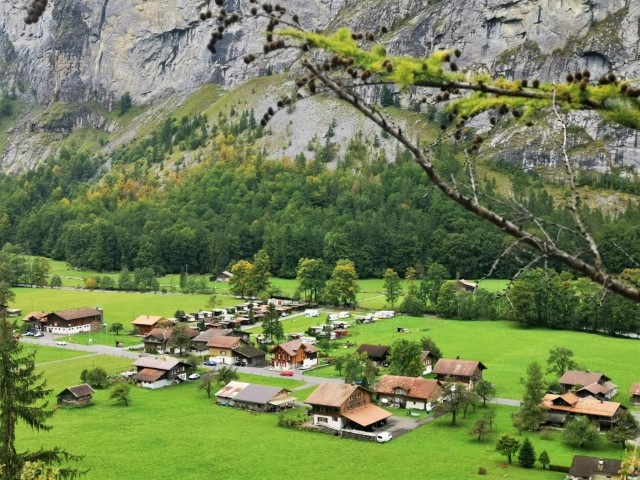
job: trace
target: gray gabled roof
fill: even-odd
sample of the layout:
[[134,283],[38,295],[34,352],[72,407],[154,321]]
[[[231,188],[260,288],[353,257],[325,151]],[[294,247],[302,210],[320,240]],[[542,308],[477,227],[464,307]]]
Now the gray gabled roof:
[[168,371],[180,363],[185,363],[176,358],[172,357],[141,357],[133,363],[134,366],[139,367]]
[[246,402],[264,405],[266,404],[280,393],[289,393],[289,390],[278,387],[267,386],[263,385],[250,384],[235,396],[236,401]]
[[76,398],[79,398],[88,396],[92,396],[95,392],[92,387],[87,384],[83,384],[76,386],[68,387],[56,396],[58,397],[62,396],[66,391],[68,391],[73,394]]

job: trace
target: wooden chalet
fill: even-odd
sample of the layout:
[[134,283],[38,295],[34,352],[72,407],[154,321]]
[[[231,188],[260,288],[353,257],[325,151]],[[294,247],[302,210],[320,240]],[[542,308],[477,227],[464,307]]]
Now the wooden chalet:
[[431,411],[433,403],[440,397],[442,392],[439,384],[436,380],[419,377],[409,377],[389,375],[381,376],[375,391],[378,398],[378,402],[384,405],[396,405],[402,408]]
[[379,345],[361,344],[355,352],[359,355],[366,353],[369,359],[379,365],[386,363],[389,352],[390,347],[383,345]]
[[636,383],[633,383],[630,390],[630,401],[632,405],[636,406],[640,406],[640,382]]
[[344,428],[353,428],[359,430],[372,430],[385,424],[387,420],[392,414],[372,403],[372,392],[362,386],[337,383],[321,383],[307,399],[305,403],[312,405],[313,424],[337,430]]
[[233,276],[232,272],[226,271],[222,271],[224,272],[220,272],[215,278],[215,281],[222,282],[228,282]]
[[[155,328],[143,337],[144,348],[146,352],[168,353],[176,353],[178,349],[169,347],[168,344],[173,332],[173,328]],[[193,329],[187,329],[187,331],[192,340],[198,336],[200,332]]]
[[567,480],[619,480],[622,478],[620,472],[622,465],[621,460],[600,458],[577,455],[573,457],[572,463],[567,476]]
[[83,307],[83,308],[53,312],[42,315],[43,312],[32,312],[24,318],[24,321],[30,324],[33,329],[54,333],[67,335],[84,332],[100,331],[103,326],[103,311],[96,308]]
[[247,341],[246,341],[241,338],[221,335],[217,335],[212,337],[206,344],[209,352],[209,360],[228,365],[232,365],[239,361],[238,354],[234,351],[241,345],[248,345]]
[[619,420],[627,409],[619,403],[601,400],[590,397],[582,398],[570,392],[561,395],[553,394],[548,394],[543,398],[542,407],[547,410],[548,414],[546,422],[548,424],[563,426],[569,416],[576,416],[581,415],[587,417],[598,425],[601,430],[608,430],[614,426]]
[[571,391],[579,397],[583,397],[592,396],[600,399],[609,400],[617,394],[617,386],[610,381],[611,379],[602,373],[577,371],[570,370],[564,373],[559,382],[565,392]]
[[237,359],[241,362],[243,366],[264,366],[267,364],[266,357],[266,352],[249,344],[241,341],[237,346],[232,349]]
[[290,391],[284,388],[259,385],[233,381],[228,384],[216,393],[216,397],[220,404],[233,406],[245,409],[267,411],[280,411],[284,409],[294,407],[296,399],[290,396]]
[[471,293],[475,293],[476,289],[478,288],[478,284],[475,282],[470,281],[462,279],[459,279],[455,287],[459,290],[463,290]]
[[463,384],[470,388],[478,381],[482,379],[482,371],[487,368],[481,362],[472,360],[450,359],[440,358],[436,364],[432,372],[436,374],[438,382],[446,381],[450,381]]
[[310,366],[317,365],[317,354],[318,350],[315,346],[296,340],[282,343],[271,349],[273,368],[280,370],[291,370],[303,366]]
[[187,374],[190,367],[187,363],[183,362],[176,358],[167,356],[163,357],[141,357],[132,364],[137,369],[137,373],[132,378],[140,386],[146,388],[155,389],[164,387],[187,379]]
[[155,328],[157,328],[159,322],[167,322],[171,321],[168,318],[160,316],[140,315],[135,320],[131,322],[134,327],[138,329],[139,334],[144,336],[148,334]]
[[422,375],[427,375],[431,373],[433,369],[433,365],[435,362],[435,358],[431,352],[429,351],[423,351],[421,354],[421,360],[424,367]]
[[92,387],[87,384],[81,384],[81,385],[69,387],[66,388],[56,396],[57,398],[57,404],[61,406],[72,406],[77,407],[88,406],[93,403],[92,398],[95,392]]

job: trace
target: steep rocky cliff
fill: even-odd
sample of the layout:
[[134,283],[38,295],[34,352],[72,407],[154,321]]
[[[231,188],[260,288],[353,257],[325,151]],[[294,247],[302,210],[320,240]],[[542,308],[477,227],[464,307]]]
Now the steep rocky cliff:
[[[48,107],[60,103],[75,105],[64,118],[63,127],[70,130],[81,125],[114,131],[119,127],[95,109],[77,106],[91,101],[108,111],[125,92],[130,92],[135,104],[158,104],[168,98],[179,98],[207,82],[215,82],[230,90],[253,76],[284,70],[291,62],[293,53],[262,59],[247,69],[241,59],[246,52],[260,50],[261,28],[257,20],[249,19],[233,27],[218,46],[218,53],[213,57],[205,48],[215,21],[199,22],[199,13],[208,3],[203,0],[53,0],[39,23],[27,26],[23,21],[26,0],[6,0],[0,3],[0,84],[6,87],[29,85],[22,97],[24,113],[10,133],[4,152],[0,152],[0,170],[20,170],[38,162],[51,148],[32,135],[52,127],[39,119],[39,106]],[[587,67],[596,75],[613,70],[629,77],[637,77],[640,72],[638,57],[640,24],[640,3],[627,0],[396,0],[297,0],[284,2],[289,10],[298,12],[305,27],[330,30],[345,24],[357,30],[375,30],[384,25],[391,29],[383,39],[390,52],[424,55],[437,49],[455,46],[463,51],[461,66],[468,69],[486,69],[509,77],[534,76],[547,80],[560,80],[566,71]],[[636,133],[605,126],[594,116],[578,116],[575,121],[585,134],[576,137],[575,148],[592,139],[600,141],[581,162],[585,167],[601,170],[618,165],[640,166],[640,157],[636,152]],[[535,152],[522,148],[522,142],[514,141],[513,148],[496,153],[512,161],[531,165],[553,163],[544,141]],[[517,129],[502,131],[494,146],[522,135]],[[539,133],[545,138],[552,138],[541,128]],[[239,9],[239,0],[227,4]]]

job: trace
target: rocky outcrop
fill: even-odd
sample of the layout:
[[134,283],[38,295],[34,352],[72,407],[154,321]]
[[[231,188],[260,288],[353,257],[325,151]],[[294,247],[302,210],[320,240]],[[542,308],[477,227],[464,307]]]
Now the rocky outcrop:
[[[186,94],[206,82],[217,82],[227,88],[234,88],[254,76],[286,69],[298,53],[269,54],[247,68],[242,61],[243,54],[260,51],[263,26],[260,19],[249,18],[230,28],[222,41],[218,42],[216,56],[205,49],[210,35],[217,25],[214,20],[199,21],[199,15],[209,2],[205,0],[53,0],[38,24],[28,26],[22,21],[27,3],[23,0],[0,1],[0,83],[9,86],[27,82],[38,103],[46,106],[59,102],[75,104],[94,100],[108,109],[127,91],[137,104],[154,104],[175,92]],[[291,0],[286,5],[289,10],[298,12],[303,26],[313,29],[334,29],[345,24],[358,31],[379,31],[383,25],[391,29],[381,40],[392,54],[427,55],[436,49],[456,47],[463,51],[460,67],[473,70],[484,69],[510,77],[536,77],[552,81],[562,79],[567,70],[589,68],[595,76],[615,68],[622,75],[637,77],[640,72],[638,59],[640,3],[627,0],[429,0]],[[594,162],[593,169],[607,168],[605,158],[614,164],[639,166],[635,148],[635,134],[609,127],[587,128],[595,121],[586,117],[582,122],[595,140],[601,140],[607,153]],[[64,128],[85,123],[98,124],[100,119],[88,120],[67,118]],[[507,155],[515,161],[530,162],[523,157],[516,148]],[[552,161],[540,153],[530,161],[546,163]],[[231,0],[226,7],[239,10],[240,0]],[[16,137],[9,141],[9,150],[16,152]],[[20,164],[19,157],[14,157],[14,165]]]

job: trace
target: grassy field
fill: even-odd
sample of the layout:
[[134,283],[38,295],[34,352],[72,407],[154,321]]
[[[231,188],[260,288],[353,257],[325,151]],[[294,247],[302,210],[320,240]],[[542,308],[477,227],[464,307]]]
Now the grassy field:
[[[483,412],[481,407],[453,428],[448,418],[440,419],[383,445],[333,437],[328,435],[277,428],[277,415],[252,413],[218,406],[199,389],[197,381],[154,391],[136,388],[132,390],[133,403],[127,408],[108,401],[109,390],[96,391],[94,407],[82,409],[59,409],[49,423],[55,428],[49,433],[36,433],[23,426],[18,430],[19,449],[58,445],[71,452],[86,455],[80,467],[90,469],[86,480],[132,480],[142,478],[195,480],[209,477],[234,480],[243,478],[280,479],[283,474],[317,479],[413,478],[417,477],[444,480],[475,478],[479,466],[488,469],[487,479],[509,478],[517,480],[556,480],[562,478],[561,474],[536,469],[526,470],[515,465],[506,467],[505,458],[495,451],[493,437],[479,443],[466,433]],[[110,374],[128,368],[130,360],[110,357],[94,356],[72,359],[42,367],[52,392],[51,399],[65,387],[79,383],[79,373],[84,368],[103,366]],[[621,459],[622,450],[603,440],[599,448],[577,452],[566,446],[555,437],[543,438],[538,434],[529,435],[538,454],[547,449],[552,463],[568,465],[574,453]],[[509,424],[514,409],[507,407],[492,407],[497,409],[497,433],[510,432],[518,435]],[[241,380],[294,387],[300,382],[277,378],[243,376]],[[313,389],[306,389],[294,394],[304,399]]]

